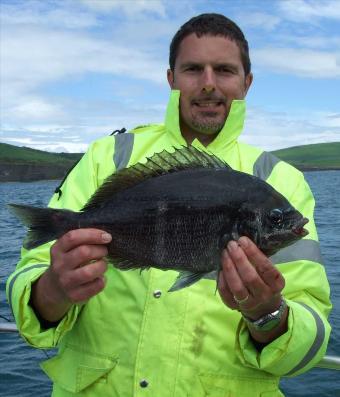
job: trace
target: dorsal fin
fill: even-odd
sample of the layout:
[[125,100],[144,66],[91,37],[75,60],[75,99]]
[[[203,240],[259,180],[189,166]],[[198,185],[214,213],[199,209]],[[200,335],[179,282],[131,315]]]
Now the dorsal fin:
[[115,194],[144,181],[151,178],[169,173],[188,169],[205,168],[230,168],[230,166],[214,155],[203,152],[192,146],[182,146],[171,153],[165,150],[155,154],[151,157],[147,159],[146,163],[138,163],[128,168],[125,168],[109,176],[92,196],[83,208],[83,211],[97,208]]

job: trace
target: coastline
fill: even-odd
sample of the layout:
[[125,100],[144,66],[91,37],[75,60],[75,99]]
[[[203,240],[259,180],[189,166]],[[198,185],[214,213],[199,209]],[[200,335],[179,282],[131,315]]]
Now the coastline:
[[[57,153],[38,150],[27,147],[21,147],[3,143],[0,143],[0,182],[32,182],[42,180],[54,180],[63,179],[67,173],[83,155],[83,153]],[[268,152],[296,168],[302,172],[327,171],[340,171],[340,142],[329,142],[324,143],[305,145],[271,151]]]
[[[72,166],[68,165],[63,167],[59,166],[30,164],[0,164],[0,183],[13,182],[32,182],[50,180],[62,180],[68,171]],[[307,166],[299,167],[293,164],[290,164],[302,172],[327,171],[340,171],[340,167],[319,167]]]
[[293,164],[290,165],[292,165],[296,168],[302,172],[309,171],[340,171],[340,167],[307,167],[309,166],[300,167]]
[[70,165],[64,166],[56,166],[40,164],[6,164],[0,163],[0,182],[33,182],[41,180],[58,180],[63,179],[67,172],[71,167]]

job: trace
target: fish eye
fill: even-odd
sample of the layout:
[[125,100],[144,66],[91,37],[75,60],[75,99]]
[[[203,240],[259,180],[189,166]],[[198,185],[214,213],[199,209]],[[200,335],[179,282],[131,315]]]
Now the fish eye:
[[272,221],[277,224],[281,224],[283,221],[283,212],[279,209],[272,209],[270,213],[270,217],[271,221]]

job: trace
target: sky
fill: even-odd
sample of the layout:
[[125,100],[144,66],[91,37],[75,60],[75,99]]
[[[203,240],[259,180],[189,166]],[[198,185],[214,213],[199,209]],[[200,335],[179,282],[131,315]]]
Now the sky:
[[123,127],[130,129],[139,125],[163,122],[169,95],[167,77],[169,42],[180,26],[193,16],[207,12],[222,13],[236,22],[242,29],[249,43],[254,82],[247,96],[247,117],[241,140],[269,150],[314,143],[340,141],[340,0],[95,0],[0,0],[0,142],[58,152],[84,152],[90,142]]

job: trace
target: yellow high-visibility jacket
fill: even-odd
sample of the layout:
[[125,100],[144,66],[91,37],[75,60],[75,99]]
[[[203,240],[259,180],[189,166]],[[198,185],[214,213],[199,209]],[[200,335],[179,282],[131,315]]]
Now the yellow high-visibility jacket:
[[[192,144],[201,150],[207,150],[224,160],[233,168],[263,178],[280,192],[310,221],[306,226],[310,235],[273,256],[272,260],[285,277],[286,286],[283,292],[289,307],[288,331],[259,351],[254,346],[240,313],[225,306],[216,292],[216,280],[204,279],[190,287],[173,293],[167,292],[177,276],[177,272],[152,269],[141,273],[137,270],[123,272],[109,265],[106,275],[107,284],[104,290],[85,304],[74,304],[56,327],[44,329],[29,304],[31,286],[49,266],[51,242],[29,251],[22,249],[22,258],[7,283],[7,296],[21,334],[30,345],[40,348],[59,347],[58,355],[44,362],[42,368],[52,380],[54,397],[88,396],[133,397],[258,397],[282,396],[278,384],[281,376],[295,376],[313,367],[325,353],[331,328],[327,320],[331,306],[329,298],[329,286],[321,259],[317,234],[313,218],[314,200],[302,173],[268,153],[238,141],[244,123],[245,105],[244,100],[235,100],[232,105],[228,119],[216,139],[205,148],[197,139]],[[55,193],[50,203],[50,207],[80,210],[106,177],[118,170],[146,160],[156,152],[186,145],[179,128],[179,92],[173,90],[167,110],[165,124],[144,126],[124,134],[106,137],[94,142],[63,184],[61,198]]]

